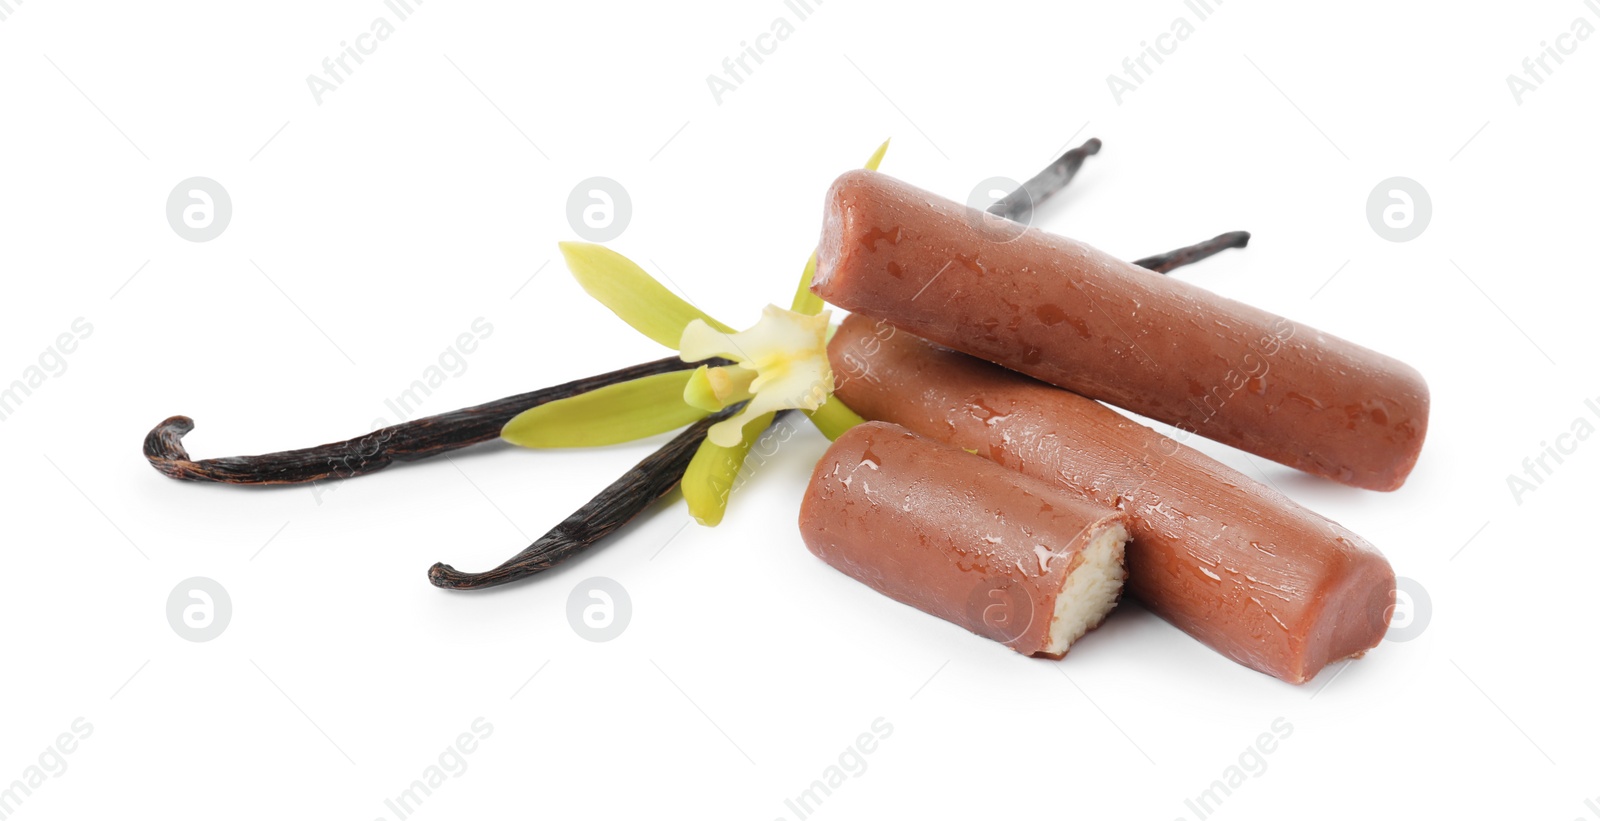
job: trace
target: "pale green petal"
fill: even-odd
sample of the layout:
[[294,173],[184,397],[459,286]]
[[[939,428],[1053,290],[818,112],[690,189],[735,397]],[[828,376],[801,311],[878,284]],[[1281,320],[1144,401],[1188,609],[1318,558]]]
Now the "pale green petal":
[[821,432],[831,440],[835,440],[845,432],[856,425],[863,424],[865,420],[846,405],[835,395],[831,395],[817,410],[806,411],[807,416]]
[[695,370],[684,390],[683,400],[689,405],[712,412],[719,411],[728,406],[750,398],[750,385],[758,375],[755,371],[737,366],[725,366],[714,368],[702,365]]
[[586,292],[638,331],[668,348],[676,348],[685,328],[692,320],[699,319],[720,330],[732,330],[675,295],[628,258],[603,246],[590,243],[562,242],[560,248],[570,270]]
[[502,429],[501,437],[514,444],[532,448],[568,448],[601,446],[631,441],[683,427],[705,417],[710,412],[684,404],[683,393],[693,372],[686,370],[643,377],[530,408],[511,419]]
[[732,447],[721,446],[708,439],[702,442],[686,471],[681,483],[681,488],[690,513],[700,524],[715,527],[723,518],[734,483],[754,442],[771,424],[775,414],[769,413],[755,419],[755,423],[745,428],[746,434]]
[[740,412],[729,418],[712,425],[708,432],[707,441],[726,448],[734,448],[745,436],[758,434],[762,428],[751,425],[752,422],[771,416],[775,411],[793,406],[788,400],[773,394],[756,393]]
[[[791,310],[803,314],[814,315],[820,313],[824,306],[824,301],[810,291],[818,260],[814,251],[807,262],[791,305]],[[890,141],[886,139],[869,158],[865,166],[867,170],[876,171],[885,155]]]
[[[680,357],[686,362],[695,362],[718,357],[733,359],[736,352],[735,332],[719,330],[706,323],[691,320],[684,328],[676,346],[679,350]],[[740,360],[747,358],[740,356]]]
[[864,167],[868,170],[876,171],[884,157],[889,146],[890,140],[886,139],[869,158]]
[[820,313],[825,305],[824,301],[810,290],[817,266],[817,254],[813,252],[807,262],[792,302],[791,310],[801,314],[814,315]]
[[682,400],[688,405],[705,410],[709,412],[714,412],[720,409],[715,390],[710,383],[708,366],[703,365],[694,371],[690,379],[685,386]]

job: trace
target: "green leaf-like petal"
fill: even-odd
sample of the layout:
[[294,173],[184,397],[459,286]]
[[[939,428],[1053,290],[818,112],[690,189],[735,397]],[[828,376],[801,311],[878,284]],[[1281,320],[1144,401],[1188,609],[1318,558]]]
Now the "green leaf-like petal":
[[686,404],[710,412],[714,412],[721,409],[722,405],[716,396],[716,392],[710,381],[710,369],[706,365],[702,365],[693,372],[690,379],[686,384],[682,399]]
[[628,258],[603,246],[590,243],[562,242],[559,247],[570,270],[586,292],[634,328],[664,346],[676,350],[684,328],[695,318],[725,332],[733,330],[677,296]]
[[831,395],[820,407],[813,411],[805,411],[815,426],[830,440],[834,440],[856,425],[862,424],[866,421],[846,405],[835,395]]
[[815,274],[817,263],[817,255],[814,251],[808,260],[804,269],[793,300],[791,308],[794,312],[810,315],[819,314],[825,306],[824,300],[811,291],[811,285]]
[[735,365],[713,368],[703,365],[693,372],[685,388],[682,400],[689,405],[712,412],[719,411],[728,406],[751,398],[750,387],[759,374],[755,371]]
[[755,419],[745,427],[742,440],[732,448],[715,445],[709,438],[702,442],[686,471],[681,483],[681,488],[691,514],[700,524],[710,527],[718,525],[723,518],[733,486],[748,454],[756,440],[772,423],[776,413],[769,413]]
[[[824,301],[810,291],[817,264],[816,252],[813,252],[804,269],[791,305],[791,310],[801,314],[816,315],[824,309]],[[891,142],[886,139],[869,158],[864,167],[868,170],[876,171],[881,163]]]
[[602,446],[631,441],[683,427],[705,417],[710,412],[685,405],[682,394],[693,372],[686,370],[648,376],[612,385],[531,408],[517,415],[502,428],[501,437],[514,444],[532,448],[569,448]]
[[886,139],[871,156],[864,166],[867,170],[876,171],[885,155],[889,146],[890,140]]

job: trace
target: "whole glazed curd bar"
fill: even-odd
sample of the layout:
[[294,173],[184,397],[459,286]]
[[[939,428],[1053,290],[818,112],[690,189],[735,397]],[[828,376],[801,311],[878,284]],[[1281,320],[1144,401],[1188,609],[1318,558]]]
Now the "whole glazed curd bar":
[[833,305],[890,322],[920,336],[1080,393],[1308,472],[1362,488],[1390,491],[1401,486],[1418,458],[1428,423],[1429,393],[1420,374],[1397,360],[1175,279],[1159,276],[1086,245],[1038,230],[996,230],[992,216],[875,172],[854,170],[839,177],[828,192],[813,291]]
[[[953,447],[972,449],[1010,471],[1049,483],[1059,491],[1127,512],[1131,539],[1126,548],[1127,591],[1160,616],[1232,660],[1292,683],[1304,683],[1330,662],[1364,653],[1384,637],[1393,604],[1394,574],[1387,560],[1361,537],[1205,455],[1089,399],[934,344],[862,315],[845,318],[829,345],[839,398],[867,419],[887,421]],[[941,472],[941,480],[977,487],[995,481],[993,471],[973,471],[967,480]],[[891,553],[917,547],[893,547],[905,533],[860,534]],[[855,457],[829,454],[812,485]],[[881,589],[906,582],[868,581]],[[896,597],[915,595],[902,586]]]
[[1056,486],[887,423],[871,422],[853,427],[836,440],[816,466],[800,510],[800,530],[808,549],[828,564],[888,596],[1030,655],[1061,657],[1072,643],[1099,623],[1114,606],[1122,588],[1127,516],[1103,504],[1060,491]]

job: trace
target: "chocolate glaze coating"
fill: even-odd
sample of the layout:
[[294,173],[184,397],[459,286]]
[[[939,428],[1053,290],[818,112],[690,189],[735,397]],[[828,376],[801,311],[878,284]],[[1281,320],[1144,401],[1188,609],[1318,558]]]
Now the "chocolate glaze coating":
[[841,399],[865,418],[890,421],[947,444],[972,449],[1001,465],[1130,514],[1132,539],[1126,549],[1127,591],[1168,621],[1238,663],[1293,683],[1304,683],[1331,661],[1363,653],[1383,639],[1392,609],[1395,576],[1384,556],[1358,536],[1234,470],[1099,403],[934,344],[865,316],[851,316],[838,328],[829,349]]
[[828,193],[813,290],[833,305],[887,321],[930,340],[1293,467],[1355,486],[1385,491],[1399,488],[1418,459],[1428,421],[1429,392],[1420,374],[1400,361],[1178,280],[1162,277],[1073,240],[1031,229],[1018,236],[983,222],[995,218],[875,172],[853,171],[839,177]]
[[816,466],[800,510],[800,531],[809,549],[828,564],[888,596],[1028,654],[1048,654],[1050,623],[1067,577],[1081,565],[1085,546],[1109,528],[1125,528],[1127,516],[1110,508],[1060,491],[1050,483],[1030,477],[887,423],[871,422],[854,427],[836,440]]

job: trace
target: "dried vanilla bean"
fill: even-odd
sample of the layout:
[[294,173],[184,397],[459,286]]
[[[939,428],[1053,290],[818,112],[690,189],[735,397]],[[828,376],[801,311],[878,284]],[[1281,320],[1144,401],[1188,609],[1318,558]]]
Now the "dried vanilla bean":
[[[682,431],[665,445],[637,464],[600,493],[525,549],[492,570],[479,573],[463,573],[444,563],[436,563],[428,571],[429,581],[437,587],[455,590],[481,589],[505,584],[546,570],[596,544],[645,510],[677,485],[711,426],[743,408],[741,403],[695,423]],[[778,419],[787,414],[787,410],[779,413]]]
[[1183,266],[1195,263],[1228,249],[1246,247],[1250,239],[1250,233],[1243,231],[1235,231],[1222,234],[1208,240],[1164,253],[1135,260],[1134,264],[1162,274]]
[[1034,209],[1063,188],[1073,179],[1087,157],[1099,153],[1102,143],[1098,138],[1091,138],[1078,147],[1066,152],[1049,166],[1026,182],[1019,188],[989,206],[988,212],[1017,222],[1029,222]]
[[173,479],[246,485],[281,485],[349,478],[375,472],[395,462],[424,459],[497,438],[506,422],[528,408],[640,377],[698,367],[675,357],[668,357],[470,407],[381,428],[363,436],[314,447],[258,455],[192,460],[180,440],[195,427],[192,419],[174,415],[149,431],[144,442],[144,455],[154,468]]

